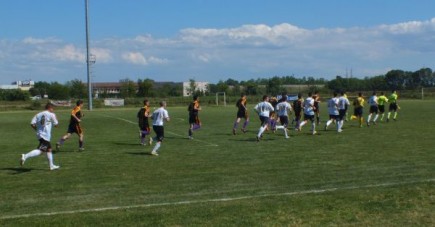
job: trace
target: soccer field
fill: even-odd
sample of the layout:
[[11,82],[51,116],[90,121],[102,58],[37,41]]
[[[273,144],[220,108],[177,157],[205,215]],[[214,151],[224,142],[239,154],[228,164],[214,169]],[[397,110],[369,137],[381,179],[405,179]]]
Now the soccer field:
[[[397,122],[381,123],[375,126],[359,128],[356,121],[345,123],[343,133],[337,134],[331,126],[329,131],[323,131],[323,123],[317,130],[319,135],[311,136],[307,125],[301,132],[290,131],[291,138],[286,140],[280,130],[275,134],[267,132],[261,142],[257,143],[255,138],[260,122],[251,109],[251,123],[246,134],[240,132],[235,136],[230,134],[237,109],[231,105],[227,107],[204,107],[200,116],[204,127],[194,133],[195,140],[187,140],[187,107],[168,109],[171,121],[165,125],[166,136],[158,157],[150,156],[151,147],[139,145],[136,109],[115,109],[86,112],[82,124],[85,129],[85,152],[77,152],[77,135],[73,136],[54,157],[61,170],[49,172],[46,158],[42,156],[28,160],[22,169],[19,165],[20,154],[34,149],[38,143],[29,125],[30,119],[36,112],[29,111],[0,113],[1,130],[0,153],[0,226],[96,226],[162,225],[179,226],[203,225],[212,226],[304,225],[346,225],[435,226],[435,116],[435,105],[433,101],[402,101]],[[66,130],[70,111],[59,111],[57,115],[61,125],[54,129],[52,140],[53,145]],[[322,120],[326,120],[326,107],[322,105]]]

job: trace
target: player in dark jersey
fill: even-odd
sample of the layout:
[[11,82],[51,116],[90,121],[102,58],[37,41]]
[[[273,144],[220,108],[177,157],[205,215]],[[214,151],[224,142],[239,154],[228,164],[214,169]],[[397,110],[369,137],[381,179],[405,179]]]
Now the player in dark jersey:
[[[149,117],[151,116],[150,111],[150,107],[148,99],[143,101],[144,106],[139,110],[137,114],[139,130],[140,137],[141,141],[141,145],[145,145],[146,134],[147,135],[149,135],[151,131],[150,129],[149,122]],[[152,145],[153,140],[150,136],[148,144],[151,145]]]
[[276,131],[277,117],[276,112],[275,112],[278,102],[277,98],[275,97],[271,97],[269,101],[272,106],[274,110],[270,111],[270,118],[269,116],[270,121],[269,123],[272,131],[274,132]]
[[188,108],[189,116],[189,124],[190,126],[188,131],[189,139],[193,139],[193,131],[197,130],[201,128],[201,122],[199,118],[199,111],[201,111],[201,109],[199,101],[199,97],[195,95],[193,98],[193,102],[190,103]]
[[81,113],[81,109],[83,106],[83,102],[82,100],[78,100],[75,107],[74,108],[71,112],[70,120],[67,132],[56,144],[56,150],[59,151],[61,146],[65,143],[64,142],[70,138],[72,134],[76,133],[79,137],[79,151],[83,151],[84,150],[84,146],[83,142],[84,138],[83,130],[80,124],[81,120],[81,118],[85,115]]
[[316,91],[313,97],[314,101],[315,113],[317,126],[318,125],[320,124],[320,108],[319,108],[321,100],[320,102],[320,96],[318,91]]
[[249,118],[247,106],[247,99],[245,94],[241,94],[241,98],[237,101],[236,106],[238,108],[236,120],[234,123],[233,130],[233,135],[236,135],[236,131],[241,120],[243,117],[245,120],[243,126],[241,130],[244,134],[246,132],[246,128],[249,123]]
[[298,99],[294,101],[293,100],[292,107],[294,111],[295,115],[295,117],[294,121],[295,123],[295,129],[298,129],[299,127],[300,122],[303,109],[303,103],[304,101],[301,93],[298,94]]

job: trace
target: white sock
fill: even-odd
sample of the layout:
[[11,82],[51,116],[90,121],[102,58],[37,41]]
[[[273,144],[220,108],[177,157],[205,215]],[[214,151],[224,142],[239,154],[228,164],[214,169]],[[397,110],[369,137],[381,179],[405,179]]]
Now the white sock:
[[332,122],[332,120],[328,120],[326,124],[326,127],[330,127],[329,126]]
[[42,151],[38,150],[40,149],[36,149],[34,150],[33,150],[24,155],[24,159],[35,157],[41,155]]
[[160,148],[161,144],[159,141],[158,144],[157,142],[152,151],[153,152],[158,152],[156,151]]
[[340,120],[337,125],[338,125],[338,129],[341,130],[343,125],[344,125],[344,120]]
[[288,131],[285,127],[284,130],[285,137],[288,137],[288,132],[286,131]]
[[376,122],[379,116],[379,114],[376,114],[373,121]]
[[53,159],[53,157],[52,152],[46,152],[46,155],[49,162],[50,167],[54,166]]
[[300,123],[300,127],[304,126],[307,122],[306,121],[302,121],[304,122]]
[[371,119],[372,115],[373,114],[369,114],[367,119],[367,123],[369,123]]
[[391,114],[391,112],[388,112],[387,117],[387,119],[389,119]]
[[259,132],[257,136],[257,137],[261,137],[261,136],[265,130],[267,126],[267,125],[263,127],[260,127]]
[[276,126],[276,129],[283,129],[284,131],[285,127],[281,125],[282,126]]
[[311,127],[312,132],[314,132],[316,127],[316,126],[315,122],[312,122]]

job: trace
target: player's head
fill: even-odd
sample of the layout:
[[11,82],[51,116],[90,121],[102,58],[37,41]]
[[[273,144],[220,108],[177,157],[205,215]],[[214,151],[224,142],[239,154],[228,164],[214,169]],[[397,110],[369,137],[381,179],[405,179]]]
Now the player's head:
[[45,111],[46,110],[50,112],[53,112],[54,110],[54,105],[51,103],[47,103],[45,107]]
[[246,98],[246,94],[242,93],[241,93],[240,97],[242,98]]
[[160,104],[160,107],[162,107],[166,108],[167,104],[166,101],[162,101],[158,104]]
[[346,92],[342,91],[340,92],[341,96],[344,96],[346,94],[344,93]]
[[358,94],[359,97],[362,97],[362,93],[360,91]]
[[333,97],[337,97],[338,95],[338,93],[337,92],[333,92]]
[[287,101],[287,96],[284,92],[283,94],[280,100],[278,101],[283,102]]
[[312,97],[312,92],[309,92],[308,95],[308,97]]
[[149,105],[149,100],[145,99],[143,102],[144,105],[147,106]]
[[194,95],[193,97],[193,101],[198,101],[199,100],[199,96],[198,95]]
[[76,106],[80,106],[80,108],[83,104],[83,101],[81,100],[79,100],[76,102]]
[[315,96],[319,95],[319,91],[315,91],[314,94],[315,95],[317,95]]
[[301,99],[302,97],[302,93],[298,93],[298,99]]
[[393,95],[395,92],[396,94],[396,90],[394,90],[396,89],[392,90]]
[[384,95],[384,92],[381,92],[380,95]]
[[377,94],[376,91],[373,91],[372,95],[375,96]]
[[268,101],[269,97],[266,95],[263,96],[263,101]]

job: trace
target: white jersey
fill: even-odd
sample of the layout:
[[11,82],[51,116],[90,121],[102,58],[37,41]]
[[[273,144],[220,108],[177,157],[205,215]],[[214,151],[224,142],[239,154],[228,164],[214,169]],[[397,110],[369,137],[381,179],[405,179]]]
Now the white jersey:
[[377,106],[378,104],[378,98],[375,94],[374,96],[371,96],[368,101],[368,104],[371,106]]
[[257,113],[261,116],[265,117],[269,117],[270,116],[270,112],[275,110],[274,109],[273,106],[268,102],[267,101],[263,101],[263,102],[257,104],[254,109],[255,109]]
[[58,121],[55,114],[51,112],[47,111],[44,111],[37,114],[32,118],[31,123],[31,124],[36,126],[36,134],[38,139],[44,139],[44,140],[49,142],[51,139],[51,131],[53,124],[54,126],[58,125]]
[[281,102],[277,104],[276,109],[278,116],[288,116],[288,112],[292,111],[292,107],[291,106],[288,102],[284,101],[285,102]]
[[312,97],[308,97],[304,102],[303,106],[304,108],[304,114],[308,115],[312,115],[316,114],[314,112],[314,99]]
[[328,102],[328,111],[330,115],[339,115],[338,107],[339,103],[339,98],[335,97],[331,98]]
[[346,97],[342,96],[340,97],[339,98],[338,109],[341,110],[345,110],[347,106],[351,105],[350,104],[349,100]]
[[163,126],[164,124],[164,120],[169,118],[168,111],[162,107],[159,108],[153,112],[152,117],[154,127],[155,126]]

